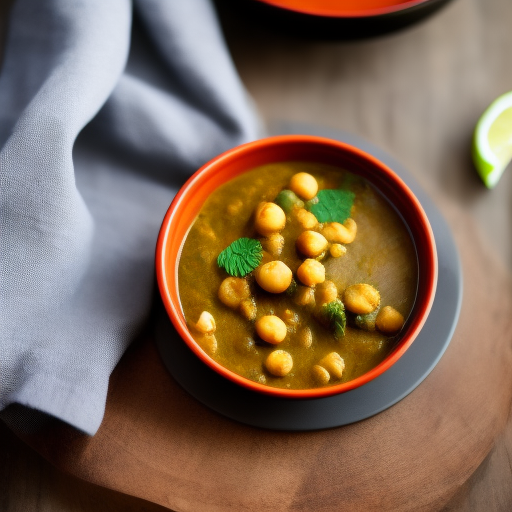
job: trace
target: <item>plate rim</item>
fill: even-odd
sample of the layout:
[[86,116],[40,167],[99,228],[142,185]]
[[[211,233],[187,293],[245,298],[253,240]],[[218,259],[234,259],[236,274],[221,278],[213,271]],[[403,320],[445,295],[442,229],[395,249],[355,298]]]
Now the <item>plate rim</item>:
[[[434,204],[407,170],[389,154],[356,135],[346,132],[298,124],[285,123],[278,126],[279,133],[305,133],[337,139],[359,147],[380,159],[395,170],[406,182],[420,201],[429,216],[436,240],[439,263],[439,274],[438,287],[431,312],[424,328],[436,329],[443,328],[442,339],[436,337],[434,345],[423,340],[424,345],[419,345],[427,330],[422,331],[406,353],[394,366],[372,381],[358,388],[337,395],[320,398],[282,398],[262,394],[240,387],[217,374],[194,356],[175,331],[176,344],[168,343],[168,335],[172,335],[172,325],[162,304],[155,325],[155,337],[158,350],[166,368],[179,385],[198,401],[221,415],[250,426],[275,430],[298,431],[312,431],[338,427],[366,419],[394,405],[417,388],[436,366],[449,345],[457,324],[462,304],[463,279],[459,254],[448,225]],[[444,298],[437,295],[449,284],[453,288],[450,292],[456,299],[450,304],[453,314],[446,326],[432,317],[437,302],[439,308]],[[408,375],[407,364],[420,348],[427,352],[427,362],[422,359],[420,375]],[[187,372],[183,363],[187,358],[194,369],[193,379]],[[208,385],[197,385],[197,373]],[[444,261],[444,252],[449,252],[451,261]],[[441,245],[437,238],[443,238],[445,243]]]

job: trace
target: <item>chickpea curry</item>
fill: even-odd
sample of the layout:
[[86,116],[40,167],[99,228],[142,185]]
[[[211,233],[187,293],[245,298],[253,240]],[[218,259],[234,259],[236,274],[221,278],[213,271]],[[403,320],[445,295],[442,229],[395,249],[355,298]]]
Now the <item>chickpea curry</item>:
[[184,242],[178,269],[178,284],[182,309],[191,333],[202,348],[221,365],[247,378],[270,386],[293,389],[306,389],[342,383],[362,375],[377,365],[392,351],[414,303],[418,278],[416,251],[406,225],[386,199],[367,181],[347,171],[326,165],[304,162],[267,164],[242,174],[215,190],[202,207]]

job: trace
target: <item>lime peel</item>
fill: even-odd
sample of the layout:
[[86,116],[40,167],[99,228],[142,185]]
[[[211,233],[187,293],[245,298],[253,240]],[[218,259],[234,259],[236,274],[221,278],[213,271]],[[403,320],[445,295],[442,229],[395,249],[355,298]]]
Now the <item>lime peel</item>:
[[474,164],[484,184],[491,189],[496,185],[504,171],[512,159],[512,91],[497,98],[485,111],[480,118],[476,126],[473,138],[472,155]]

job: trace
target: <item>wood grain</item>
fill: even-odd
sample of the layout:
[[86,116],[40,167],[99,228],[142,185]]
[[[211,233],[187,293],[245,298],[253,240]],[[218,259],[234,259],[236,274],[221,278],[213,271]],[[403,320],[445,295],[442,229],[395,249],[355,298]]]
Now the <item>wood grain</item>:
[[512,242],[502,233],[509,233],[512,203],[512,176],[506,173],[497,189],[490,193],[482,187],[470,161],[470,142],[474,125],[483,111],[493,99],[512,88],[512,67],[507,64],[512,47],[509,22],[512,18],[512,3],[507,0],[454,0],[432,17],[403,31],[374,39],[349,42],[318,42],[281,36],[222,11],[227,40],[238,70],[266,122],[283,119],[319,125],[356,133],[384,149],[405,165],[427,190],[468,210],[488,235],[488,242],[512,269]]
[[[459,227],[455,237],[461,250],[464,274],[471,277],[466,282],[460,321],[450,345],[440,362],[423,383],[395,406],[362,422],[320,432],[277,432],[247,427],[220,416],[194,400],[168,375],[150,338],[133,345],[116,368],[111,379],[104,421],[96,435],[91,439],[61,424],[23,438],[60,468],[93,483],[143,498],[181,512],[221,511],[296,512],[300,511],[333,512],[341,507],[353,511],[399,512],[439,510],[455,499],[469,500],[469,504],[489,503],[488,512],[504,510],[502,482],[496,475],[510,475],[508,460],[502,457],[492,461],[492,472],[481,469],[487,484],[478,488],[467,484],[484,460],[505,428],[512,396],[512,350],[509,334],[512,330],[512,277],[480,238],[472,219],[453,205],[443,204],[442,208],[448,219]],[[474,321],[481,304],[485,304],[486,314]]]
[[1,421],[0,424],[0,511],[5,512],[27,512],[31,511],[52,512],[119,512],[161,512],[169,510],[155,504],[93,485],[66,474],[52,466],[49,462],[35,452],[13,434]]
[[[347,42],[326,42],[296,39],[268,31],[221,8],[221,16],[228,43],[241,78],[254,99],[264,121],[270,125],[277,120],[292,120],[354,132],[386,150],[405,165],[447,215],[459,242],[463,239],[469,257],[473,243],[477,254],[493,253],[481,264],[501,267],[502,276],[512,270],[512,175],[506,172],[495,191],[489,192],[479,182],[469,157],[470,138],[475,122],[488,104],[501,93],[512,89],[512,67],[508,64],[512,49],[512,2],[508,0],[455,0],[433,17],[409,29],[377,39]],[[57,511],[164,510],[158,506],[86,483],[56,469],[0,426],[0,509],[9,512],[25,510]],[[504,366],[501,373],[495,373],[490,400],[498,400],[502,410],[490,427],[493,433],[480,448],[470,472],[454,473],[448,503],[431,496],[431,505],[422,509],[458,512],[507,511],[512,508],[512,475],[510,460],[512,445],[512,417],[504,424],[510,404],[509,385]],[[296,510],[319,510],[314,494],[297,485],[295,499],[285,505]],[[472,425],[470,416],[460,416],[460,422],[467,441],[475,444],[484,420]],[[417,423],[410,423],[410,436],[420,436],[416,430],[424,414],[436,415],[437,428],[444,429],[442,411],[418,411]],[[486,290],[486,281],[484,277],[478,284],[491,295],[503,289],[500,282],[493,281],[493,290]],[[504,353],[510,356],[510,337],[506,331],[501,333]],[[412,463],[396,472],[397,477],[405,478],[416,469]],[[440,379],[430,390],[442,393],[449,380]],[[373,504],[375,510],[384,510],[389,496],[383,496],[381,502]],[[196,408],[189,422],[201,421],[201,411]],[[487,406],[485,395],[479,395],[479,408]],[[312,486],[319,477],[313,469],[309,479]],[[97,481],[109,475],[81,475]],[[403,510],[414,510],[414,503],[403,502]],[[322,502],[322,510],[335,509],[334,504]],[[453,400],[464,396],[464,390],[458,387]],[[292,473],[287,473],[288,484],[297,484]],[[484,347],[493,345],[484,335]],[[200,509],[209,509],[207,500]],[[366,476],[361,465],[361,479]],[[314,453],[317,461],[322,453]],[[474,224],[467,225],[468,216]],[[318,449],[327,450],[324,443]]]

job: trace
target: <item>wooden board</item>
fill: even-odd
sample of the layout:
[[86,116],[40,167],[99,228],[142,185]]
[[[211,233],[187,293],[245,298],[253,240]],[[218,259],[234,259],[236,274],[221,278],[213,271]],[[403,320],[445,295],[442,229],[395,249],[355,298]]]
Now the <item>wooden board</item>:
[[[512,244],[511,239],[512,175],[506,172],[495,191],[484,190],[469,159],[470,138],[476,120],[492,99],[512,88],[510,20],[512,5],[508,0],[456,0],[422,24],[379,39],[354,42],[320,42],[283,37],[222,13],[228,44],[242,78],[266,122],[283,119],[321,125],[356,133],[387,151],[404,164],[434,200],[451,225],[461,252],[465,282],[461,321],[449,350],[427,380],[410,396],[381,415],[353,426],[316,433],[284,434],[243,427],[218,416],[191,399],[167,375],[150,340],[133,347],[113,375],[105,420],[97,436],[90,441],[67,429],[53,430],[46,437],[27,439],[61,469],[86,480],[153,501],[177,511],[225,510],[407,510],[506,511],[512,507],[512,476],[508,458],[512,445],[512,419],[508,417],[512,390],[511,309]],[[57,510],[111,510],[119,495],[50,471],[44,461],[31,468],[10,463],[20,450],[7,432],[0,432],[4,450],[1,464],[9,478],[0,478],[0,504],[9,512],[22,509]],[[87,489],[88,500],[78,490],[75,496],[69,489]]]

